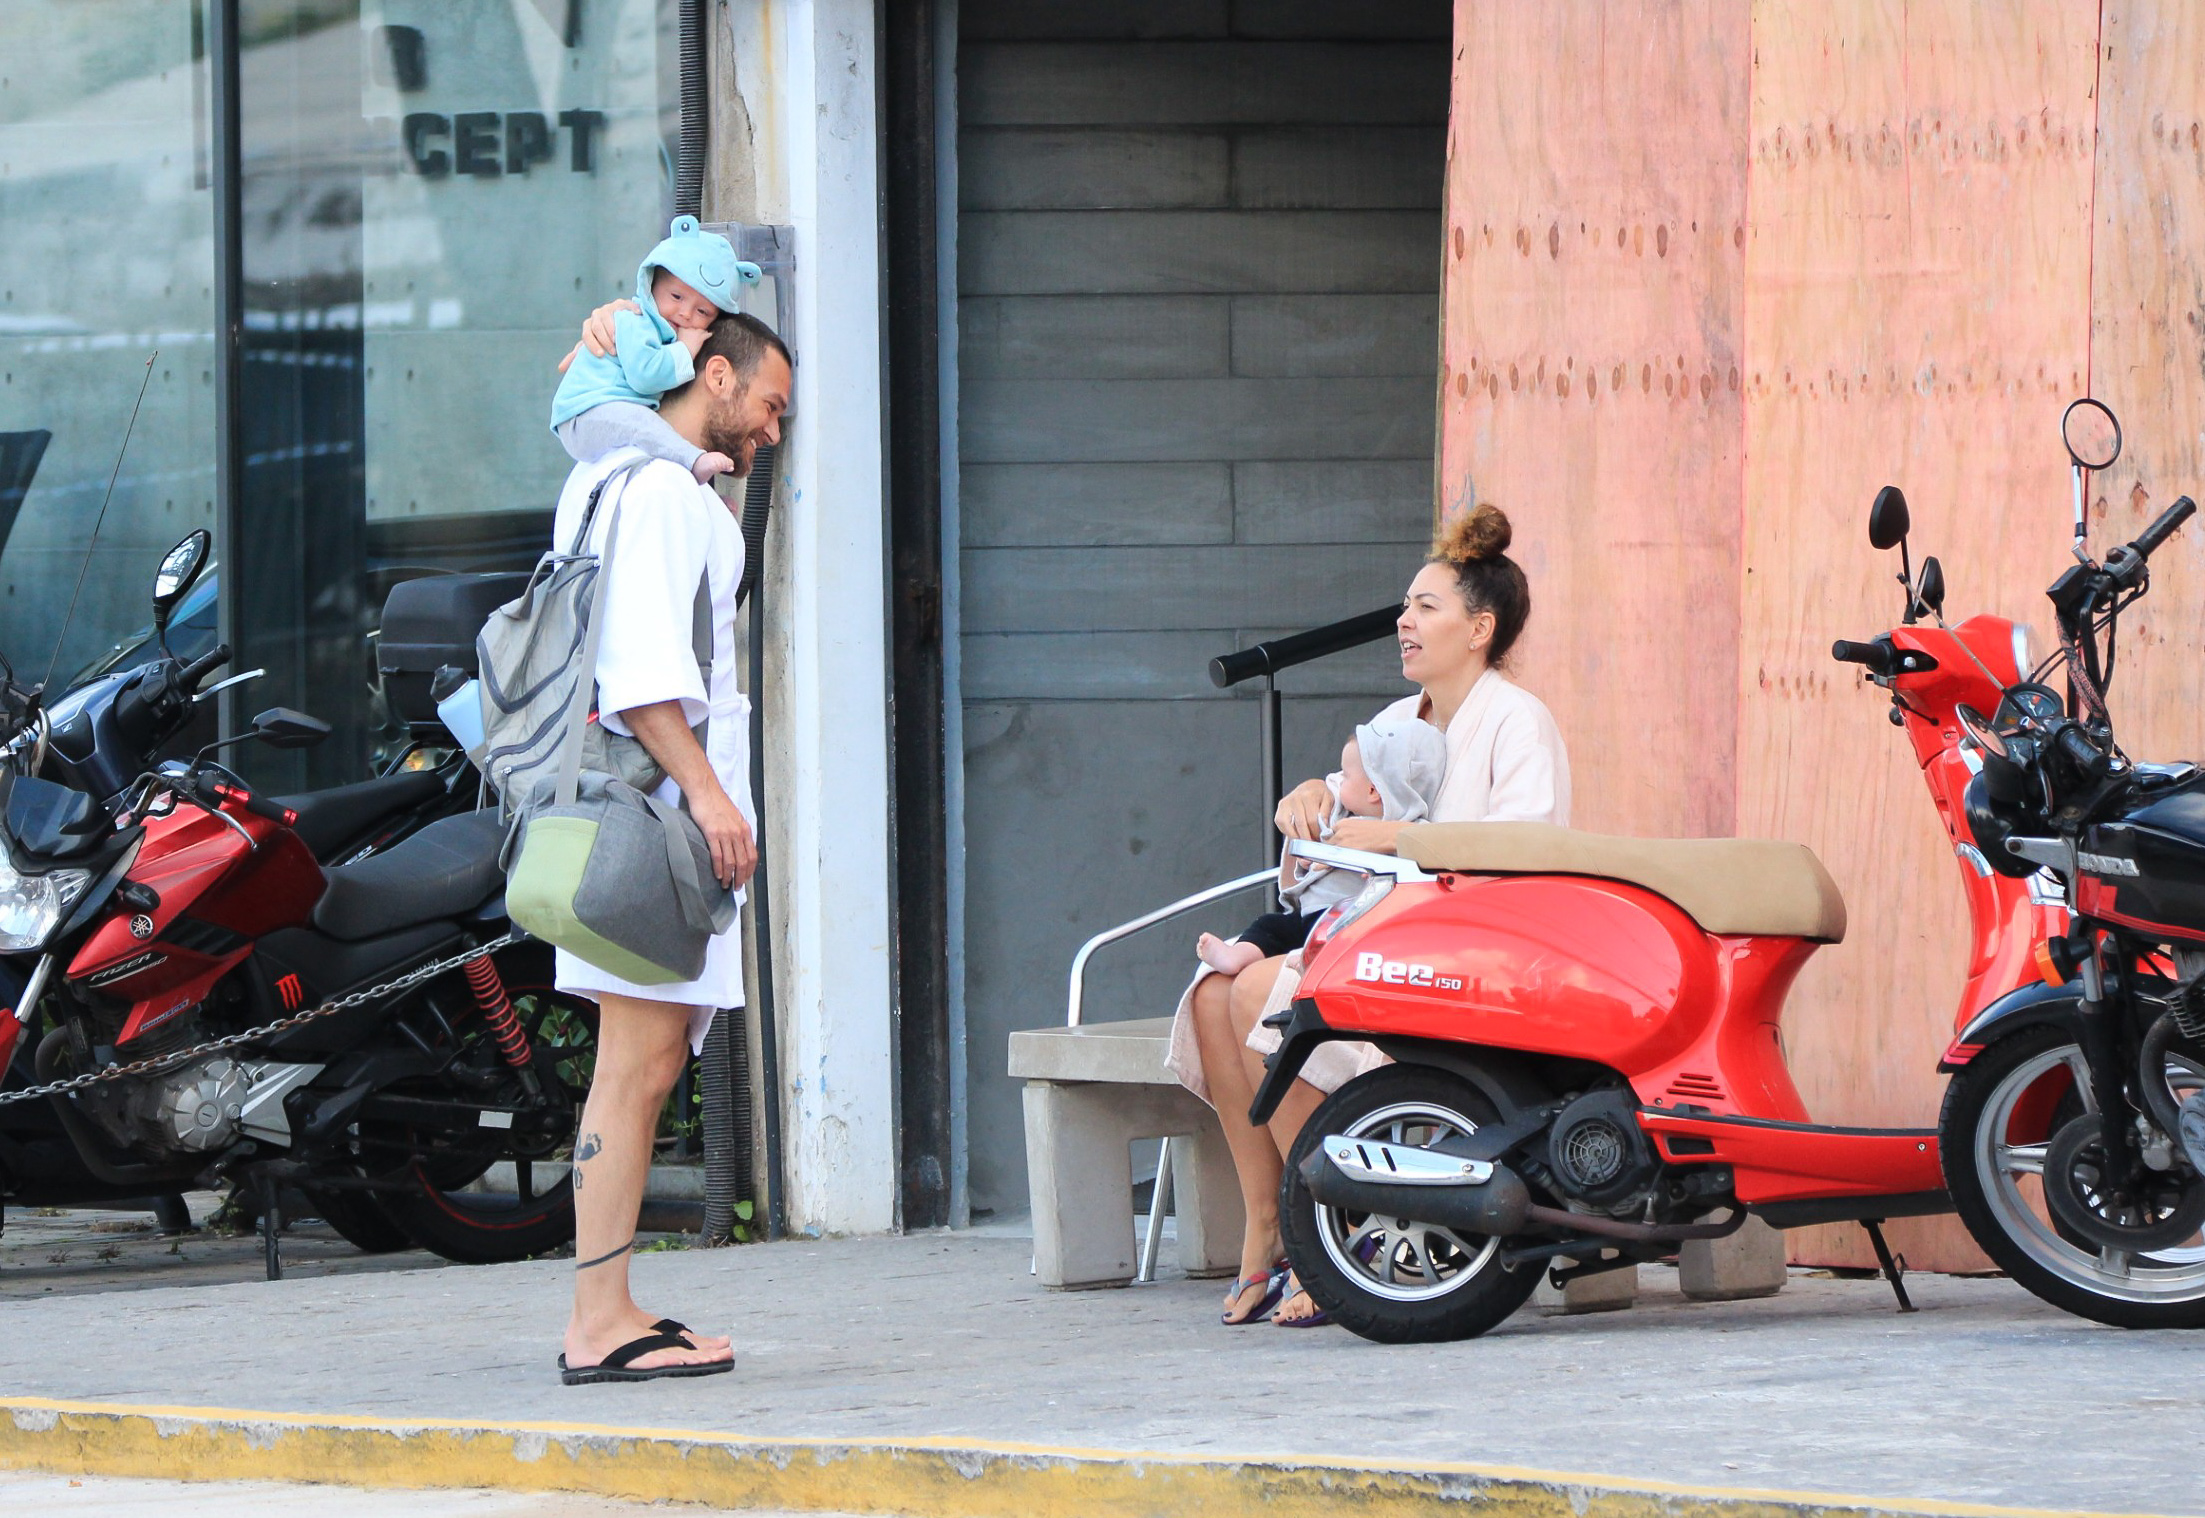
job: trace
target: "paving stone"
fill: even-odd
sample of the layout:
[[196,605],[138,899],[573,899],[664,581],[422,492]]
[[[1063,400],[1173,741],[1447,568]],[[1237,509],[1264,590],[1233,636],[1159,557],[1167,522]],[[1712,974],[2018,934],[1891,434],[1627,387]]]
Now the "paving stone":
[[1471,1461],[1637,1479],[2013,1507],[2205,1515],[2191,1442],[2171,1435],[2204,1410],[2191,1335],[2122,1333],[2058,1313],[2003,1279],[1909,1278],[1920,1313],[1899,1316],[1883,1283],[1798,1273],[1780,1297],[1727,1304],[1687,1302],[1671,1269],[1647,1266],[1632,1312],[1554,1317],[1523,1311],[1483,1338],[1460,1344],[1379,1346],[1336,1330],[1229,1329],[1216,1324],[1221,1284],[1175,1277],[1125,1290],[1052,1294],[1031,1276],[1029,1239],[926,1235],[642,1255],[635,1269],[645,1305],[736,1336],[733,1375],[581,1391],[560,1387],[551,1362],[572,1282],[569,1262],[145,1290],[129,1295],[127,1333],[108,1294],[7,1301],[0,1364],[7,1395],[415,1419],[589,1421],[771,1438],[938,1439],[1219,1455],[1298,1455],[1374,1462]]

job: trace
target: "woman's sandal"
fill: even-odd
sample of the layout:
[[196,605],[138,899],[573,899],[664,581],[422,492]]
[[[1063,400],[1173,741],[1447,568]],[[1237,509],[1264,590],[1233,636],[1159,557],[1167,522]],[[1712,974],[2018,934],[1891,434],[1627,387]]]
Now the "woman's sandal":
[[[1275,1310],[1272,1320],[1273,1326],[1284,1328],[1310,1328],[1327,1325],[1331,1321],[1328,1313],[1310,1298],[1314,1311],[1306,1316],[1288,1318],[1276,1316]],[[1307,1290],[1295,1282],[1291,1294],[1282,1287],[1279,1306],[1283,1306],[1285,1297],[1292,1295],[1308,1296]]]
[[632,1362],[655,1351],[671,1349],[684,1350],[696,1348],[678,1332],[661,1331],[639,1337],[612,1350],[596,1365],[571,1369],[562,1353],[557,1361],[563,1384],[568,1386],[612,1382],[633,1382],[664,1378],[693,1377],[724,1373],[733,1370],[733,1359],[701,1363],[677,1363],[643,1369],[631,1369]]
[[1221,1322],[1226,1326],[1243,1326],[1262,1321],[1274,1310],[1283,1294],[1287,1273],[1282,1267],[1259,1275],[1246,1276],[1236,1281],[1231,1301],[1236,1304],[1247,1290],[1260,1284],[1266,1288],[1264,1297],[1247,1315],[1237,1318],[1232,1316],[1230,1305],[1221,1316]]

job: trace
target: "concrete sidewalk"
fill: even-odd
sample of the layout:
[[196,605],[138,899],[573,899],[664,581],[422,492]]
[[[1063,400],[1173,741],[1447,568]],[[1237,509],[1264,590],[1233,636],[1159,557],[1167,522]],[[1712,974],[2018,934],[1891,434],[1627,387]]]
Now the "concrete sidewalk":
[[1176,1280],[1120,1291],[1057,1295],[1036,1287],[1020,1240],[935,1235],[645,1255],[635,1269],[646,1305],[737,1336],[738,1371],[709,1380],[563,1389],[551,1367],[570,1276],[566,1262],[0,1301],[0,1466],[100,1473],[580,1491],[759,1508],[955,1514],[1230,1513],[1262,1498],[1277,1513],[1419,1511],[1437,1500],[1499,1502],[1515,1514],[1617,1518],[1714,1506],[1743,1511],[2026,1509],[2205,1515],[2195,1429],[2204,1410],[2194,1337],[2119,1333],[2053,1312],[2004,1280],[1911,1277],[1920,1314],[1898,1316],[1883,1284],[1798,1274],[1779,1298],[1725,1305],[1685,1303],[1670,1272],[1648,1269],[1640,1307],[1626,1313],[1564,1319],[1527,1311],[1484,1340],[1446,1346],[1382,1348],[1333,1330],[1226,1329],[1215,1321],[1222,1284]]

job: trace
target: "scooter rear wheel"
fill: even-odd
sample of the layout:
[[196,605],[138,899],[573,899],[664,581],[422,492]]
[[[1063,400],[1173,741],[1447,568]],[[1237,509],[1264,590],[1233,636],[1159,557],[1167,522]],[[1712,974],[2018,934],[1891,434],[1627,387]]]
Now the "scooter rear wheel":
[[1420,1148],[1498,1120],[1498,1114],[1482,1093],[1459,1077],[1427,1067],[1393,1064],[1367,1073],[1342,1087],[1315,1111],[1292,1147],[1281,1196],[1281,1228],[1290,1262],[1301,1285],[1332,1319],[1364,1338],[1391,1343],[1452,1341],[1482,1335],[1510,1316],[1530,1296],[1540,1279],[1537,1269],[1507,1269],[1499,1261],[1499,1239],[1458,1234],[1437,1224],[1345,1212],[1317,1202],[1300,1177],[1300,1164],[1327,1135],[1375,1138]]
[[1939,1128],[1943,1166],[1956,1209],[1977,1243],[2014,1279],[2037,1297],[2063,1310],[2114,1326],[2133,1328],[2205,1328],[2205,1243],[2195,1238],[2177,1246],[2123,1251],[2087,1240],[2047,1204],[2042,1173],[2057,1133],[2078,1112],[2090,1109],[2087,1065],[2073,1035],[2055,1026],[2018,1031],[1981,1052],[1955,1076],[1946,1093]]

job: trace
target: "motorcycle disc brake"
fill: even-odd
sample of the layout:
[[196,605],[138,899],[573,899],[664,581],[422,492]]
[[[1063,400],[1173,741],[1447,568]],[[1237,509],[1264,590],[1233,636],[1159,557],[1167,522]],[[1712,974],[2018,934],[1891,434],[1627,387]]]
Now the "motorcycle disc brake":
[[2142,1254],[2172,1248],[2190,1241],[2205,1224],[2205,1178],[2146,1170],[2136,1195],[2119,1192],[2109,1183],[2100,1121],[2095,1114],[2081,1114],[2062,1126],[2047,1145],[2042,1180],[2047,1204],[2061,1222],[2101,1247]]

